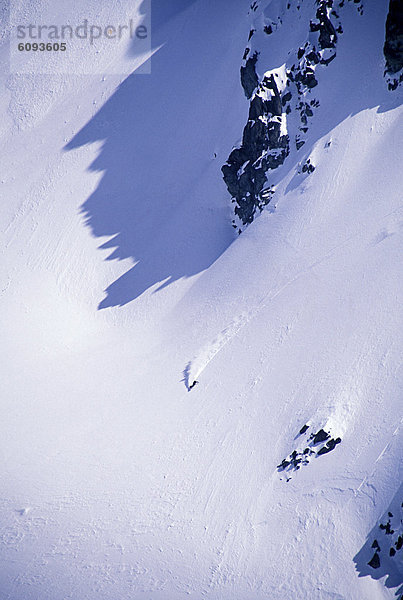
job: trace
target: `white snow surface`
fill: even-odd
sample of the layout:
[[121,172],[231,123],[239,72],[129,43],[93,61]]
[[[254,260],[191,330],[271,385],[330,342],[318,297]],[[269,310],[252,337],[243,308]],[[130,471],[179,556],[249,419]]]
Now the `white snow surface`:
[[[402,481],[402,259],[403,212],[401,179],[402,125],[399,91],[388,93],[383,76],[382,50],[387,2],[367,3],[363,16],[347,5],[335,61],[321,72],[317,94],[321,102],[303,150],[291,155],[275,174],[276,191],[272,204],[238,237],[231,227],[231,205],[220,171],[247,120],[248,106],[239,82],[239,69],[250,26],[247,0],[153,1],[152,75],[134,75],[122,82],[118,76],[11,76],[3,69],[1,95],[0,262],[1,393],[0,600],[179,600],[183,598],[229,600],[377,600],[395,598],[399,587],[399,570],[372,577],[360,552],[387,509],[403,502]],[[298,431],[308,422],[308,434],[323,428],[343,441],[332,451],[286,478],[276,468],[283,458],[306,447]],[[299,174],[299,165],[309,157],[316,168],[310,176]],[[265,3],[273,20],[281,2]],[[3,39],[0,60],[5,66],[8,49]],[[199,383],[189,393],[186,386],[197,379]]]

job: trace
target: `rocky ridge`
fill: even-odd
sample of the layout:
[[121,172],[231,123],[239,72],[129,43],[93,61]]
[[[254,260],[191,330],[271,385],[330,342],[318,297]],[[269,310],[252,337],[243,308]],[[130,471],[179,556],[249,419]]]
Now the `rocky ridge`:
[[[266,16],[265,7],[255,1],[250,7],[253,25],[249,34],[248,44],[244,53],[240,74],[241,82],[246,98],[250,101],[248,118],[239,144],[233,148],[222,170],[224,181],[235,205],[233,227],[240,233],[271,200],[275,191],[275,186],[270,184],[269,173],[283,164],[293,149],[297,152],[304,146],[309,126],[320,103],[315,94],[315,89],[319,83],[321,69],[328,68],[336,57],[338,38],[343,34],[342,13],[347,2],[354,4],[359,14],[363,15],[364,7],[361,0],[315,0],[311,5],[311,18],[307,20],[306,41],[290,54],[283,67],[268,70],[261,74],[258,69],[260,49],[254,47],[254,39],[259,31],[269,37],[282,26],[283,19],[280,15],[276,18]],[[395,89],[402,77],[398,72],[402,65],[401,34],[399,27],[399,2],[391,0],[386,29],[385,55],[386,71],[389,75],[389,89]],[[285,0],[279,13],[284,16],[289,11],[300,11],[308,4],[302,0]],[[316,167],[310,162],[303,165],[301,171],[309,175]]]

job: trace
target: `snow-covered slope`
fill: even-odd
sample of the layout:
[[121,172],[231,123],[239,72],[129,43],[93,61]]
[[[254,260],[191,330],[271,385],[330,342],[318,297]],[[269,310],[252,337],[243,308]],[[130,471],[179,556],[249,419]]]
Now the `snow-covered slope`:
[[[267,27],[286,11],[287,2],[233,0],[153,1],[152,74],[129,76],[4,76],[1,94],[1,248],[0,281],[2,417],[1,421],[2,491],[0,497],[0,600],[13,600],[178,600],[185,597],[230,600],[361,600],[394,598],[402,594],[402,486],[401,335],[403,206],[400,174],[402,150],[400,90],[390,90],[384,77],[383,51],[387,2],[365,2],[363,11],[347,2],[339,16],[343,27],[334,61],[317,69],[318,85],[303,98],[319,100],[299,150],[293,139],[283,164],[267,172],[267,184],[275,188],[271,201],[239,237],[232,226],[233,212],[221,171],[234,147],[240,148],[250,106],[238,79],[250,27]],[[260,78],[268,71],[283,72],[304,41],[315,2],[290,2],[291,16],[271,35],[255,33],[250,41],[259,56],[256,66]],[[294,136],[300,119],[292,104],[286,132]],[[0,47],[1,62],[7,62],[7,43]]]

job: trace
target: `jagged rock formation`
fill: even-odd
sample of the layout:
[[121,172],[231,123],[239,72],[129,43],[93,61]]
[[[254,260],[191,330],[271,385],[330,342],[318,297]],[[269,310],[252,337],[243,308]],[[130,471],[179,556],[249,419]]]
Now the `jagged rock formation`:
[[[224,180],[235,205],[235,214],[240,223],[233,221],[233,225],[241,233],[241,227],[253,221],[256,211],[260,211],[269,203],[274,192],[274,187],[267,185],[267,172],[283,164],[290,152],[291,139],[287,127],[287,115],[292,111],[291,100],[295,97],[295,109],[300,115],[300,126],[298,131],[294,133],[294,147],[298,150],[305,144],[304,135],[308,129],[308,120],[319,103],[315,98],[307,98],[308,92],[317,86],[318,82],[314,72],[319,64],[326,66],[336,57],[337,34],[342,32],[338,14],[332,10],[332,0],[319,0],[316,12],[313,16],[307,35],[309,39],[290,60],[285,69],[275,69],[267,71],[260,78],[256,70],[259,55],[256,51],[250,56],[251,46],[247,47],[244,54],[244,64],[241,68],[241,82],[246,96],[250,101],[249,117],[243,132],[242,141],[239,147],[233,149],[226,163],[222,168]],[[263,27],[264,32],[269,36],[280,23],[271,22]],[[253,37],[255,29],[250,29],[249,42]],[[250,8],[255,13],[257,6],[255,2]],[[316,42],[310,41],[316,32]],[[308,173],[314,170],[310,166]]]
[[[255,69],[258,56],[258,54],[256,51],[253,56],[247,59],[245,65],[241,67],[240,74],[241,72],[241,83],[244,90],[247,98],[250,99],[259,82],[257,74]],[[247,51],[245,58],[248,53]]]
[[[283,108],[281,94],[273,74],[264,77],[257,91],[253,96],[250,105],[248,121],[244,129],[241,147],[233,149],[222,170],[227,187],[236,205],[235,213],[244,224],[252,222],[256,208],[260,209],[267,203],[271,195],[271,189],[263,190],[266,180],[266,173],[268,169],[273,169],[283,163],[289,152],[289,139],[284,126]],[[244,93],[249,94],[248,86]]]
[[386,72],[391,76],[389,82],[389,89],[394,90],[403,80],[403,3],[399,0],[390,0],[388,16],[386,21],[385,34],[384,54],[386,62]]
[[[222,168],[223,177],[235,207],[233,225],[240,234],[243,226],[251,223],[259,212],[270,202],[275,191],[275,186],[269,184],[268,177],[270,171],[282,165],[292,150],[298,151],[304,146],[309,126],[319,102],[315,95],[315,89],[318,85],[318,69],[328,67],[336,57],[336,49],[339,36],[343,34],[341,15],[346,2],[352,2],[362,16],[364,8],[361,0],[317,0],[312,4],[313,12],[308,24],[305,43],[291,53],[283,67],[259,73],[261,66],[258,49],[253,51],[254,37],[259,27],[262,34],[269,36],[281,26],[282,18],[261,17],[254,22],[244,54],[241,70],[241,83],[250,105],[248,119],[243,132],[241,143],[231,151],[227,161]],[[401,23],[402,11],[400,0],[391,0],[386,29],[385,55],[388,73],[395,74],[401,69],[403,60]],[[301,7],[300,0],[284,2],[284,12],[294,8],[298,11]],[[308,175],[316,169],[308,160],[300,170]],[[389,88],[395,90],[402,76],[389,80]],[[258,11],[259,4],[255,2],[250,6],[253,16]]]

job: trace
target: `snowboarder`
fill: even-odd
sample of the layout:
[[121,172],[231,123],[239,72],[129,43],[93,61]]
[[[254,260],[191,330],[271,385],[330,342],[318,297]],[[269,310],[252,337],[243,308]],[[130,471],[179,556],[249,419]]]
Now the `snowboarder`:
[[189,385],[188,390],[189,391],[198,383],[200,383],[196,380],[195,379],[191,385]]

